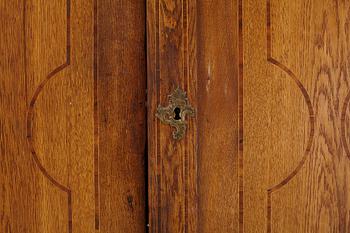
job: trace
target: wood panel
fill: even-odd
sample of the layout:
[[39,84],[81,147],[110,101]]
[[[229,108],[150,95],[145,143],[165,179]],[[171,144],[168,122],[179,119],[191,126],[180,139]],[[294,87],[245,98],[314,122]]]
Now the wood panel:
[[99,160],[100,232],[143,233],[146,229],[146,173],[145,160],[147,156],[146,137],[146,81],[145,20],[145,2],[137,0],[114,0],[112,1],[99,1],[97,11],[98,18],[97,27],[97,78],[99,145]]
[[243,8],[244,66],[244,165],[244,226],[245,232],[350,232],[349,217],[349,161],[347,148],[349,84],[348,76],[349,18],[350,4],[346,1],[280,1],[270,0],[254,1],[246,0]]
[[[348,80],[349,14],[350,4],[345,1],[295,1],[255,0],[211,2],[207,1],[196,2],[196,11],[191,15],[191,1],[159,1],[148,2],[148,29],[149,107],[150,215],[151,232],[345,232],[349,232],[349,138],[349,84]],[[166,97],[177,85],[188,91],[190,100],[197,110],[196,118],[190,120],[189,132],[183,141],[177,142],[171,140],[171,127],[159,124],[154,115],[158,105],[167,103]],[[197,208],[198,214],[186,215],[190,208]],[[188,27],[193,20],[195,29]],[[192,191],[195,199],[187,195]]]
[[236,0],[227,0],[223,1],[197,1],[197,19],[198,79],[198,165],[198,203],[199,207],[198,232],[204,233],[219,232],[223,233],[242,232],[240,210],[242,198],[239,191],[242,189],[240,181],[241,176],[240,172],[241,166],[239,146],[240,128],[239,116],[240,112],[239,99],[240,91],[239,86],[240,70],[239,66],[240,60],[239,48],[240,32],[239,28],[240,2]]
[[197,232],[197,190],[196,185],[197,163],[197,129],[196,118],[189,119],[188,131],[184,139],[177,141],[172,138],[172,128],[167,125],[161,124],[155,115],[158,104],[168,106],[168,96],[178,87],[187,92],[189,100],[192,106],[197,107],[196,87],[197,83],[195,27],[196,11],[195,1],[179,0],[172,1],[166,0],[152,0],[147,2],[147,33],[148,41],[147,45],[148,59],[148,97],[149,173],[150,232],[156,233],[173,232]]
[[[0,149],[1,153],[0,200],[0,231],[8,233],[73,232],[145,232],[145,206],[144,202],[145,185],[144,170],[145,132],[145,88],[144,17],[145,6],[137,1],[116,1],[112,2],[59,0],[55,1],[33,0],[29,1],[0,1],[1,33],[0,124]],[[118,11],[123,12],[118,22],[110,19],[115,17]],[[123,33],[116,30],[119,26]]]
[[[239,65],[240,61],[239,46],[239,18],[241,6],[239,1],[230,0],[220,1],[180,1],[154,0],[148,2],[147,8],[148,56],[148,108],[149,158],[149,192],[150,214],[150,232],[175,232],[239,232],[242,218],[241,214],[242,200],[239,190],[243,188],[241,181],[242,177],[239,158],[240,151],[239,144],[240,139],[239,120],[240,109],[239,100]],[[172,127],[160,123],[155,116],[157,105],[168,105],[167,97],[178,86],[187,92],[190,104],[196,108],[196,117],[188,119],[189,127],[184,139],[177,141],[172,138]]]

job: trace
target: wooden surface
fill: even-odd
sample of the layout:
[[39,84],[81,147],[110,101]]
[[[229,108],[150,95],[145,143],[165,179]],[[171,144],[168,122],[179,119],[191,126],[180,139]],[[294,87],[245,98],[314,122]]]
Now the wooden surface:
[[198,156],[198,201],[199,205],[198,230],[203,233],[220,232],[238,232],[241,217],[239,211],[241,196],[239,196],[240,185],[239,136],[239,116],[240,112],[239,101],[239,42],[239,27],[238,23],[239,11],[239,6],[235,0],[227,0],[223,1],[201,1],[197,3],[198,10],[197,25],[198,74],[197,78],[198,82],[197,90],[198,96]]
[[[345,233],[350,232],[350,123],[349,45],[350,2],[329,0],[225,0],[221,1],[165,0],[131,1],[122,0],[100,1],[67,0],[51,1],[38,0],[26,1],[0,1],[0,111],[0,233],[69,233],[110,232],[137,233],[146,231],[147,197],[149,204],[149,233],[259,233]],[[191,105],[196,108],[196,116],[188,119],[188,128],[185,138],[180,141],[172,140],[172,128],[159,122],[155,115],[157,105],[168,105],[167,96],[178,86],[186,91]],[[146,166],[148,166],[148,196],[146,192]],[[146,53],[148,63],[146,84]],[[146,85],[148,111],[146,116]]]
[[[236,232],[241,218],[239,210],[242,198],[239,194],[240,185],[239,150],[239,62],[238,42],[239,34],[239,6],[236,1],[173,1],[157,0],[148,2],[147,16],[148,40],[148,91],[149,175],[150,233],[219,232]],[[156,108],[160,104],[166,106],[168,102],[167,97],[178,86],[187,92],[190,104],[196,108],[196,118],[188,118],[189,128],[184,140],[176,141],[172,139],[172,128],[159,122],[155,115]]]
[[243,41],[244,61],[243,84],[244,144],[244,232],[350,232],[350,203],[349,154],[346,148],[348,144],[349,120],[348,104],[349,82],[348,74],[350,5],[349,1],[286,1],[266,0],[260,1],[246,0],[243,5]]
[[168,105],[168,96],[178,87],[187,92],[189,100],[192,106],[197,107],[196,94],[197,77],[196,70],[196,49],[195,32],[196,6],[195,1],[170,1],[156,0],[147,2],[147,27],[148,85],[148,112],[149,178],[150,232],[154,233],[175,232],[197,232],[197,208],[196,204],[197,194],[196,180],[197,166],[197,125],[195,117],[190,120],[186,138],[180,141],[175,141],[172,137],[172,129],[167,125],[160,124],[159,120],[155,117],[156,108],[160,104],[164,106]]
[[[151,232],[169,233],[186,232],[241,232],[254,233],[258,232],[315,233],[335,232],[340,233],[350,232],[349,173],[350,169],[349,128],[349,55],[350,3],[346,1],[306,1],[268,0],[182,1],[154,0],[148,2],[148,34],[149,126],[150,216]],[[166,97],[177,85],[187,91],[192,105],[196,107],[197,117],[189,120],[189,130],[184,140],[177,142],[171,141],[171,127],[159,123],[154,116],[156,106],[168,104]]]
[[145,161],[147,157],[146,136],[146,59],[145,42],[145,2],[137,0],[115,0],[111,1],[98,1],[98,22],[97,26],[98,50],[98,87],[97,85],[99,116],[99,166],[100,188],[100,232],[113,233],[144,233],[146,229],[146,165]]
[[9,233],[46,233],[129,232],[145,232],[145,194],[144,161],[146,143],[145,96],[146,77],[145,72],[144,30],[145,4],[138,1],[73,1],[69,0],[49,1],[40,0],[26,1],[0,1],[0,48],[1,53],[0,78],[0,149],[1,153],[0,180],[0,232]]

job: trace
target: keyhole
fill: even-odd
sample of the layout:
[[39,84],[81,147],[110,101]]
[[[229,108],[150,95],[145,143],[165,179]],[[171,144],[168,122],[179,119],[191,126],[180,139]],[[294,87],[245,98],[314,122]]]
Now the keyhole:
[[174,115],[175,113],[174,119],[177,120],[181,120],[180,112],[181,112],[180,108],[178,107],[177,106],[174,110]]

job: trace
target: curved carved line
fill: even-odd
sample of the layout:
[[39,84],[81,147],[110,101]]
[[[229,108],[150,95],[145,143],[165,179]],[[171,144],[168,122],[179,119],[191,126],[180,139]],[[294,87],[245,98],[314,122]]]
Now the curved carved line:
[[301,82],[291,70],[281,63],[272,57],[271,48],[271,19],[270,0],[267,0],[267,44],[268,46],[267,61],[274,65],[278,67],[290,76],[297,85],[300,90],[301,91],[308,108],[309,114],[310,125],[311,127],[308,140],[306,149],[303,157],[294,171],[287,176],[283,181],[273,187],[268,189],[268,192],[273,192],[289,182],[293,177],[297,174],[304,164],[309,153],[311,148],[314,136],[315,126],[315,119],[313,107],[308,93],[306,89]]
[[281,69],[285,72],[295,81],[298,86],[304,97],[304,99],[308,107],[309,114],[309,118],[311,127],[308,140],[306,149],[302,159],[294,170],[294,171],[289,174],[283,181],[278,184],[268,189],[269,192],[273,192],[289,182],[293,177],[297,174],[304,164],[310,151],[312,144],[314,136],[315,126],[315,118],[313,109],[310,98],[306,90],[302,84],[297,78],[292,71],[287,68],[287,67],[280,63],[276,60],[272,58],[267,58],[270,63],[275,65]]
[[346,139],[345,124],[346,113],[350,100],[350,92],[349,92],[346,97],[343,106],[341,116],[341,137],[343,142],[344,148],[345,151],[348,158],[350,159],[350,152],[348,144]]
[[54,70],[47,76],[45,80],[43,80],[37,88],[30,102],[27,117],[27,138],[30,150],[32,154],[34,159],[40,170],[53,184],[62,190],[68,193],[70,190],[69,188],[61,184],[52,177],[44,167],[40,161],[38,157],[35,149],[33,140],[32,135],[33,115],[35,104],[37,100],[38,97],[50,79],[68,66],[67,62]]
[[[44,167],[40,161],[38,157],[35,149],[33,140],[32,136],[33,114],[35,105],[38,97],[48,82],[57,74],[63,70],[70,65],[70,51],[71,46],[70,33],[70,16],[71,4],[70,0],[67,0],[66,5],[66,16],[67,20],[66,31],[67,35],[66,56],[66,62],[59,66],[49,73],[45,79],[41,82],[35,91],[28,108],[27,119],[27,139],[28,145],[35,163],[38,167],[42,174],[54,185],[63,191],[67,193],[68,203],[68,231],[71,233],[72,231],[72,199],[71,190],[66,186],[60,183],[52,177]],[[26,4],[24,0],[24,15],[26,11]],[[24,21],[24,28],[26,28],[25,19]],[[25,47],[26,49],[26,42]],[[26,68],[25,71],[26,74]]]

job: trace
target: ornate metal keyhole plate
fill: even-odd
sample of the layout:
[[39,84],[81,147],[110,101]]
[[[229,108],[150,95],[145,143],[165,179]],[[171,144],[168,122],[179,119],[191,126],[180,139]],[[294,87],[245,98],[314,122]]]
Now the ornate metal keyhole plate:
[[183,138],[185,134],[187,128],[186,115],[194,117],[195,113],[194,109],[190,104],[189,106],[187,95],[184,91],[179,88],[177,88],[172,94],[168,96],[169,100],[169,104],[166,108],[159,105],[157,109],[156,117],[160,119],[162,123],[168,124],[176,129],[173,133],[173,137],[175,140],[179,140]]

